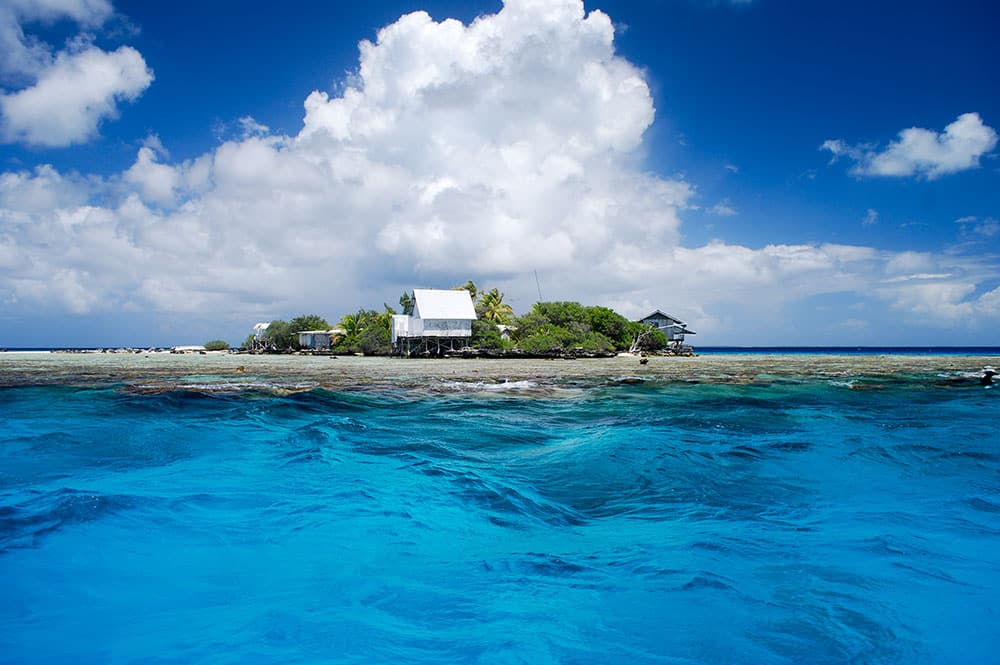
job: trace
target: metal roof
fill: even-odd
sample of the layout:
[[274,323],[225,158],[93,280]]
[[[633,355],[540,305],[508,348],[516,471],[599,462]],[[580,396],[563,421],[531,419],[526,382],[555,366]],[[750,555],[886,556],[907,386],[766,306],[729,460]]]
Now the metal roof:
[[657,309],[652,312],[638,320],[643,321],[650,318],[657,317],[663,317],[682,325],[686,325],[683,321],[677,318],[662,311]]
[[413,293],[415,301],[414,316],[424,319],[442,319],[475,320],[477,317],[470,293],[464,289],[449,290],[427,289],[414,289]]

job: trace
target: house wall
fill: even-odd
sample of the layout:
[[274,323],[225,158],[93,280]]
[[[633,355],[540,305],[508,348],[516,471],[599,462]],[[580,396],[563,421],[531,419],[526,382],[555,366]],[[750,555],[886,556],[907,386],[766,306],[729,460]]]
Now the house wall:
[[393,317],[391,338],[393,343],[399,338],[436,337],[471,337],[472,331],[471,321],[454,319],[422,319],[410,316],[397,315]]
[[331,344],[331,335],[328,333],[299,333],[298,338],[298,342],[299,346],[304,348],[321,349],[329,348]]
[[471,321],[466,320],[448,319],[430,319],[423,321],[424,336],[455,337],[471,337]]

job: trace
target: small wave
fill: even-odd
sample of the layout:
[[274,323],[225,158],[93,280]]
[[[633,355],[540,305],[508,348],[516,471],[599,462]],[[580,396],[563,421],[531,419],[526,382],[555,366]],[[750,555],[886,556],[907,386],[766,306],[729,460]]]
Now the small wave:
[[123,392],[142,394],[157,394],[178,392],[210,393],[232,393],[255,392],[279,395],[310,391],[318,388],[318,384],[311,382],[297,382],[293,383],[264,381],[240,381],[238,382],[220,382],[156,383],[138,383],[130,384],[122,388]]
[[451,381],[440,384],[446,391],[469,393],[498,392],[513,392],[534,389],[539,387],[539,383],[529,380],[507,380],[499,382],[475,381]]
[[725,591],[737,591],[736,587],[732,584],[732,580],[728,580],[721,576],[707,571],[703,571],[696,574],[687,582],[680,587],[679,590],[688,591],[713,589]]
[[114,513],[134,507],[135,498],[125,495],[106,495],[63,488],[52,492],[41,493],[17,505],[0,507],[0,552],[15,549],[37,547],[39,539],[69,525],[97,520]]
[[1000,513],[1000,504],[988,500],[980,497],[973,497],[964,501],[964,503],[973,509],[978,511],[990,513]]

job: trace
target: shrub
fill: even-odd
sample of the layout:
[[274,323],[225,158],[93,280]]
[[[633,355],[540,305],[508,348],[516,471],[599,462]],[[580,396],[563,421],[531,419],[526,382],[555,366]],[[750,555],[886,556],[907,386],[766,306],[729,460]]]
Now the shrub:
[[205,343],[204,346],[206,350],[211,351],[228,350],[230,346],[227,341],[221,340],[213,340]]
[[496,349],[503,348],[504,344],[500,333],[495,324],[480,319],[472,321],[472,335],[470,345],[476,348],[485,349]]
[[555,350],[562,348],[558,339],[554,336],[543,334],[535,334],[519,342],[517,348],[530,352],[545,352]]

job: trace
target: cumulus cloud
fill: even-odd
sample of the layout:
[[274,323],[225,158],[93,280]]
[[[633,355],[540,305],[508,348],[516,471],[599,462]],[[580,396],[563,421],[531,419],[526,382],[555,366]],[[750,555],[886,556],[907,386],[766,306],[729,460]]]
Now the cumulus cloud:
[[[954,256],[895,253],[843,245],[775,244],[757,249],[716,241],[697,248],[682,245],[681,219],[697,192],[691,183],[644,170],[637,151],[655,114],[651,94],[640,70],[615,53],[613,23],[600,11],[585,12],[580,0],[509,0],[500,12],[465,24],[413,12],[380,30],[375,41],[360,43],[358,69],[336,93],[315,91],[305,100],[303,126],[294,136],[277,135],[248,116],[238,121],[243,133],[195,159],[176,164],[153,136],[138,148],[134,163],[121,174],[97,181],[46,167],[0,176],[0,299],[10,308],[81,312],[103,311],[160,312],[231,317],[248,325],[263,318],[318,310],[332,318],[361,306],[386,301],[413,286],[450,286],[469,279],[503,288],[519,312],[536,299],[535,270],[546,299],[576,299],[613,306],[632,316],[664,307],[689,321],[701,333],[771,335],[776,318],[790,302],[834,294],[870,297],[913,312],[944,303],[956,311],[974,311],[977,286],[999,270]],[[938,292],[923,288],[927,279],[889,279],[934,274]]]
[[850,145],[839,139],[827,140],[821,146],[821,150],[829,151],[832,155],[831,163],[843,156],[855,161],[850,173],[860,176],[922,177],[931,180],[946,175],[977,168],[982,156],[992,151],[997,146],[998,136],[994,129],[984,124],[978,113],[965,113],[948,125],[942,133],[915,127],[902,130],[897,139],[881,150],[869,144]]
[[18,90],[0,95],[0,135],[4,141],[51,147],[62,147],[86,141],[96,135],[100,122],[117,117],[119,102],[135,100],[151,83],[153,76],[139,52],[127,45],[108,52],[93,46],[86,35],[79,35],[66,49],[56,52],[47,44],[24,34],[22,25],[26,22],[68,18],[86,28],[99,26],[112,14],[111,4],[103,0],[11,0],[0,12],[0,48],[10,51],[0,68],[4,78],[22,83]]
[[123,181],[132,188],[145,203],[168,208],[173,206],[181,199],[190,195],[203,193],[209,188],[212,156],[208,155],[176,165],[163,163],[161,159],[170,156],[156,136],[150,136],[138,151],[135,163],[122,174]]

